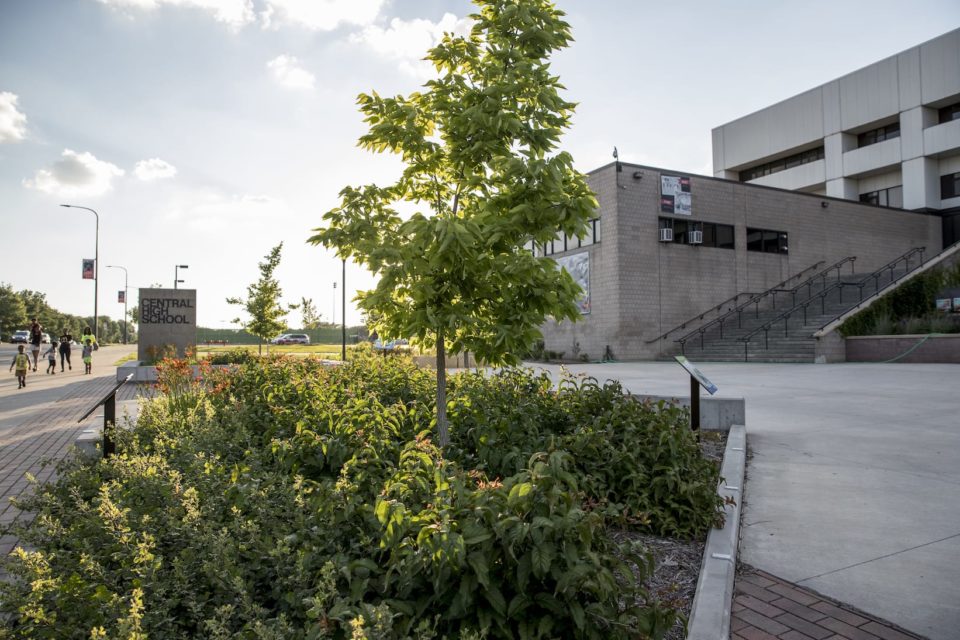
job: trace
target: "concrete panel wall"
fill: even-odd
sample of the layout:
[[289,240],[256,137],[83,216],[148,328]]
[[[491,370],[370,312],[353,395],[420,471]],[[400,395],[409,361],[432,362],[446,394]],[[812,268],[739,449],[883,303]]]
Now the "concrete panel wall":
[[817,160],[799,166],[781,171],[749,181],[752,184],[790,190],[799,190],[826,183],[826,166],[824,160]]
[[825,136],[823,120],[824,116],[821,88],[817,88],[784,101],[723,126],[724,155],[724,169],[733,169],[760,162],[765,159],[819,140]]
[[935,155],[950,152],[956,153],[960,148],[960,119],[930,127],[923,131],[924,149],[926,155]]
[[898,113],[900,104],[899,95],[897,57],[886,59],[845,76],[839,80],[841,107],[841,125],[844,130],[856,128]]
[[957,71],[960,66],[960,28],[920,46],[920,69],[922,88],[922,102],[927,104],[960,94],[960,75]]
[[901,162],[901,141],[899,137],[849,151],[843,154],[843,162],[844,176],[853,177],[866,174],[897,165]]

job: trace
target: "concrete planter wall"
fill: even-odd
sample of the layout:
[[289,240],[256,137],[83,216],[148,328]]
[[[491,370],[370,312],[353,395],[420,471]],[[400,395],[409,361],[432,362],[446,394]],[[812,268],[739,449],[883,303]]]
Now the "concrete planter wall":
[[960,363],[960,334],[938,334],[930,335],[913,335],[863,336],[847,337],[846,342],[846,361],[851,362],[884,362],[902,356],[895,361],[902,363]]

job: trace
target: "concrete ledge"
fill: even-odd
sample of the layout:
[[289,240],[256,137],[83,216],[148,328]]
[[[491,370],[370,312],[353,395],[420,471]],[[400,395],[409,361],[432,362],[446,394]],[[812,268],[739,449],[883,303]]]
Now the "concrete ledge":
[[895,359],[900,363],[960,363],[960,334],[927,334],[911,335],[899,335],[869,336],[852,336],[847,338],[847,362],[884,362]]
[[[733,425],[745,425],[745,400],[741,398],[700,398],[700,411],[701,429],[728,432]],[[674,402],[684,407],[690,407],[690,397],[681,397],[646,395],[632,395],[640,401],[651,401],[655,403],[659,401]]]
[[132,373],[133,377],[129,383],[134,383],[157,382],[157,372],[155,366],[140,365],[139,361],[131,361],[122,364],[117,367],[117,374],[116,379],[118,382],[124,379],[128,375]]
[[81,455],[92,458],[100,458],[102,455],[101,451],[102,439],[102,428],[85,428],[77,438],[74,444]]
[[722,529],[712,529],[708,536],[695,597],[689,621],[687,640],[727,640],[730,636],[731,612],[739,537],[739,531],[746,457],[746,428],[742,423],[730,428],[721,471],[721,483],[717,493],[725,499],[732,499],[733,503],[724,505],[725,523]]

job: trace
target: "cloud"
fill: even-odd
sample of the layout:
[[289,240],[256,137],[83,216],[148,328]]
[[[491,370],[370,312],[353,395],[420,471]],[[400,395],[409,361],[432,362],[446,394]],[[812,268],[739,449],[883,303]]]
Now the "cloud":
[[23,185],[28,188],[55,195],[72,197],[81,196],[97,196],[111,190],[113,178],[123,176],[125,172],[111,163],[99,160],[88,152],[78,153],[66,148],[62,154],[62,159],[56,162],[48,169],[39,169],[33,179],[23,179]]
[[379,14],[386,0],[267,0],[267,9],[261,13],[261,22],[264,28],[277,28],[284,24],[291,24],[317,31],[330,31],[343,24],[364,25],[371,24]]
[[447,13],[436,23],[426,19],[415,19],[408,21],[397,18],[391,20],[388,29],[375,25],[368,25],[361,32],[350,35],[350,42],[361,44],[381,56],[398,61],[400,70],[422,79],[434,75],[434,69],[432,64],[423,60],[428,50],[439,43],[445,32],[452,32],[458,35],[467,35],[473,23],[469,18],[458,18],[453,14]]
[[177,170],[174,166],[159,158],[146,159],[136,163],[133,172],[136,177],[142,181],[150,181],[160,179],[171,178],[177,174]]
[[261,227],[264,220],[278,221],[285,218],[289,210],[284,201],[264,194],[248,194],[226,193],[218,189],[202,188],[182,192],[168,207],[166,217],[169,222],[197,232],[221,233],[226,229],[233,229],[251,227]]
[[26,116],[17,109],[18,95],[8,92],[0,92],[0,144],[17,142],[23,140],[26,136]]
[[99,0],[101,3],[120,10],[129,10],[152,11],[161,6],[183,7],[199,9],[210,13],[218,21],[227,25],[236,30],[255,21],[255,15],[252,0]]
[[313,89],[315,84],[315,76],[305,69],[301,67],[298,59],[294,56],[280,55],[267,63],[267,67],[276,81],[283,87],[294,89]]

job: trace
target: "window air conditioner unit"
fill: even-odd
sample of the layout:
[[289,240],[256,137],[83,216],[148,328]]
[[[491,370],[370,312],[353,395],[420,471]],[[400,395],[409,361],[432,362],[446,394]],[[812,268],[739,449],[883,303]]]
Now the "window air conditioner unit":
[[659,238],[660,242],[673,242],[673,228],[661,228],[659,231]]
[[694,230],[689,232],[689,244],[703,244],[703,234],[702,230]]

